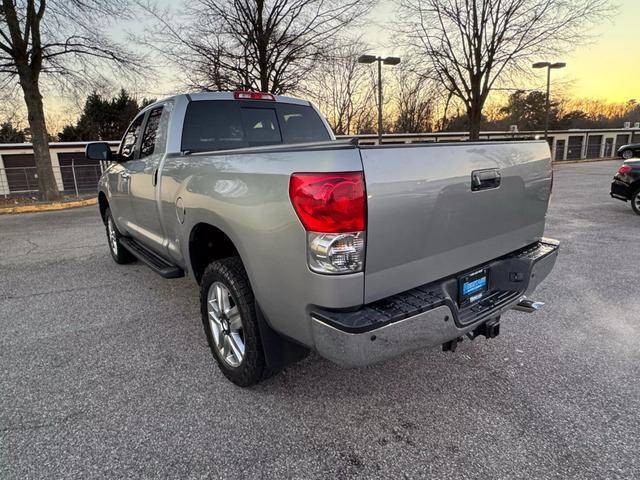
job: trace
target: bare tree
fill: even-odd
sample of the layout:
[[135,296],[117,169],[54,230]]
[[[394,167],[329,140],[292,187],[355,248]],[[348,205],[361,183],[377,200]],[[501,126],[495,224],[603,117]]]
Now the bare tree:
[[187,4],[180,18],[148,3],[142,7],[155,18],[156,24],[143,38],[144,42],[177,64],[186,76],[185,81],[188,87],[197,89],[218,90],[239,88],[256,89],[278,94],[295,89],[313,68],[315,63],[334,48],[333,41],[344,29],[358,21],[375,4],[375,0],[195,0]]
[[365,51],[365,46],[359,41],[347,43],[333,51],[331,55],[323,59],[296,90],[300,90],[316,104],[326,117],[334,132],[339,135],[359,133],[358,129],[364,125],[368,116],[372,116],[374,92],[374,85],[367,74],[367,67],[357,62],[358,55]]
[[105,20],[120,17],[127,11],[127,0],[1,0],[0,15],[0,66],[1,84],[6,85],[17,79],[25,101],[36,163],[40,191],[45,198],[51,200],[60,197],[51,165],[46,123],[41,90],[42,75],[53,76],[69,81],[84,81],[92,74],[98,73],[105,61],[128,69],[134,65],[132,56],[118,45],[99,33],[104,27]]
[[432,80],[426,76],[418,74],[411,68],[396,69],[395,81],[396,117],[393,126],[393,130],[398,133],[418,133],[431,131],[433,126],[435,101],[437,94]]
[[478,139],[483,107],[492,88],[501,77],[523,68],[534,58],[538,58],[568,50],[586,40],[591,26],[611,13],[610,0],[397,0],[402,12],[402,23],[409,44],[429,62],[437,78],[450,93],[461,100],[465,105],[471,139]]

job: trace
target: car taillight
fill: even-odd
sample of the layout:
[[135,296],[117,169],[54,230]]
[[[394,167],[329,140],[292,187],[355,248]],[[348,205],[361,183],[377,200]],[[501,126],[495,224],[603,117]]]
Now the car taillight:
[[618,173],[621,174],[625,174],[629,173],[632,169],[633,168],[629,165],[622,165],[618,170],[617,174]]
[[271,93],[248,91],[234,91],[234,98],[237,100],[258,100],[275,101],[275,97]]
[[366,239],[366,198],[363,172],[345,172],[343,173],[296,173],[291,176],[289,188],[291,203],[307,233],[309,266],[314,272],[335,274],[357,272],[363,270]]

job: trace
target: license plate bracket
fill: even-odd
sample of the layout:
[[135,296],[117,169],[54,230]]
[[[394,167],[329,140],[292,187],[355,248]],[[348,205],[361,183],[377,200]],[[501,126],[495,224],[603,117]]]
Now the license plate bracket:
[[484,268],[464,275],[458,278],[458,302],[460,306],[478,302],[489,289],[489,276],[490,272],[488,268]]

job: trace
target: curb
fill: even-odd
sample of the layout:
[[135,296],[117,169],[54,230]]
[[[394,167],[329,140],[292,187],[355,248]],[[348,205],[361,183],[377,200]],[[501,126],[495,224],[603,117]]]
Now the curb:
[[585,159],[569,160],[553,160],[554,165],[572,164],[581,163],[592,163],[597,162],[612,161],[616,160],[623,161],[622,157],[616,157],[610,158],[606,157],[604,158]]
[[65,202],[56,202],[45,204],[24,205],[13,207],[0,207],[0,215],[5,214],[10,214],[29,213],[51,211],[61,210],[86,206],[95,205],[97,204],[97,197],[88,199]]

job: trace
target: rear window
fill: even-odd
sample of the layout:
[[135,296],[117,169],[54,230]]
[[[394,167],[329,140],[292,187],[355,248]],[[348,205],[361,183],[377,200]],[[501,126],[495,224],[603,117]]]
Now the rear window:
[[229,101],[212,100],[190,102],[187,108],[183,129],[182,142],[182,150],[194,152],[231,149],[246,147],[309,142],[330,140],[330,136],[318,113],[309,106],[270,102],[250,101]]

